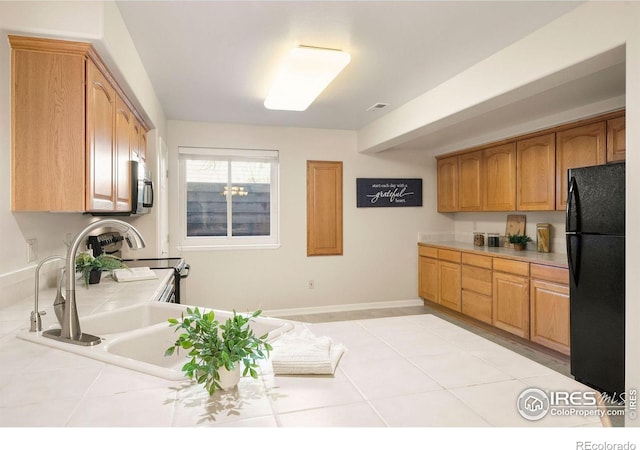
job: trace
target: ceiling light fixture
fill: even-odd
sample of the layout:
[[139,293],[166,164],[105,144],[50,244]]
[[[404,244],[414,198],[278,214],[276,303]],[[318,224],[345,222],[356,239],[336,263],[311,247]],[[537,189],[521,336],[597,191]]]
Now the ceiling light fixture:
[[291,50],[286,60],[281,67],[267,97],[264,102],[264,106],[269,109],[277,110],[304,111],[328,85],[344,68],[350,61],[350,54],[339,50],[305,46],[299,46]]

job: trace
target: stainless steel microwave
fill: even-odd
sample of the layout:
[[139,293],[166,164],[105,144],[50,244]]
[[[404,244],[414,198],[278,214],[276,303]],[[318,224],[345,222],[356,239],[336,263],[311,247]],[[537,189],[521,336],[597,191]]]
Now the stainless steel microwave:
[[131,160],[131,184],[132,190],[131,201],[132,207],[131,214],[133,215],[149,213],[154,203],[154,189],[150,171],[146,167],[143,162]]
[[154,203],[154,189],[150,171],[147,169],[142,161],[130,160],[131,192],[131,210],[127,211],[92,211],[85,213],[94,216],[124,216],[139,215],[149,213]]

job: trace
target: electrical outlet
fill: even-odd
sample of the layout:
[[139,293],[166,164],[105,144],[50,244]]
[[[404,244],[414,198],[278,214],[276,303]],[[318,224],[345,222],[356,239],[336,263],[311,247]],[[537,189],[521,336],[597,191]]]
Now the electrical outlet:
[[308,283],[308,289],[314,289],[315,285],[314,280],[309,280]]
[[33,238],[34,239],[29,239],[26,241],[27,245],[27,262],[32,262],[37,260],[37,256],[38,246],[37,239]]

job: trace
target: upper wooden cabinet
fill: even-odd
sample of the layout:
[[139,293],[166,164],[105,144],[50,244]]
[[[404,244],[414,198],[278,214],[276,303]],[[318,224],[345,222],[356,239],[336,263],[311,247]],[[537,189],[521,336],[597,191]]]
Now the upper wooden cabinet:
[[617,111],[595,117],[508,139],[499,143],[485,145],[471,149],[437,157],[438,163],[438,212],[471,211],[531,211],[564,209],[567,185],[567,169],[602,164],[625,159],[625,112]]
[[116,97],[115,90],[93,63],[87,62],[87,103],[86,120],[87,142],[87,166],[88,186],[86,186],[87,204],[86,209],[92,211],[104,210],[109,211],[115,210],[116,196],[116,171],[114,155],[114,143],[115,129],[114,116],[116,109]]
[[607,120],[607,162],[625,161],[626,157],[626,136],[625,127],[626,120],[624,114],[623,116],[614,118]]
[[438,212],[454,212],[459,211],[458,186],[458,156],[454,156],[437,160],[437,206]]
[[568,169],[605,164],[606,160],[606,121],[595,123],[565,130],[556,132],[556,210],[562,210],[566,209],[566,200],[568,189]]
[[459,211],[476,211],[484,209],[484,160],[482,151],[477,151],[458,156],[458,161],[459,171],[458,175],[459,179]]
[[516,195],[517,201],[517,210],[524,211],[555,210],[555,133],[543,135],[517,141],[516,147],[517,161],[517,191]]
[[486,149],[483,152],[484,166],[484,211],[514,211],[516,208],[516,147],[515,143],[510,143]]
[[135,110],[90,44],[68,41],[15,36],[9,36],[12,55],[12,211],[116,212],[130,210],[130,184],[129,163],[134,132],[133,119],[139,120],[141,136],[147,132],[139,113]]

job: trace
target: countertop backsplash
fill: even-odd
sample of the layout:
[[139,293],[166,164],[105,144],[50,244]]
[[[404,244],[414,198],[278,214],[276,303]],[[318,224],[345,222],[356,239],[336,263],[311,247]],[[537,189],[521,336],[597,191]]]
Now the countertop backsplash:
[[528,247],[531,251],[537,247],[537,223],[551,223],[550,249],[552,253],[566,254],[566,244],[564,232],[565,228],[565,216],[563,211],[527,212],[519,212],[496,212],[474,213],[467,212],[453,213],[454,225],[453,231],[440,232],[430,231],[419,232],[418,242],[430,242],[434,243],[455,241],[463,243],[473,243],[474,232],[491,233],[496,233],[501,236],[505,235],[507,216],[511,214],[526,215],[526,233],[532,240]]

